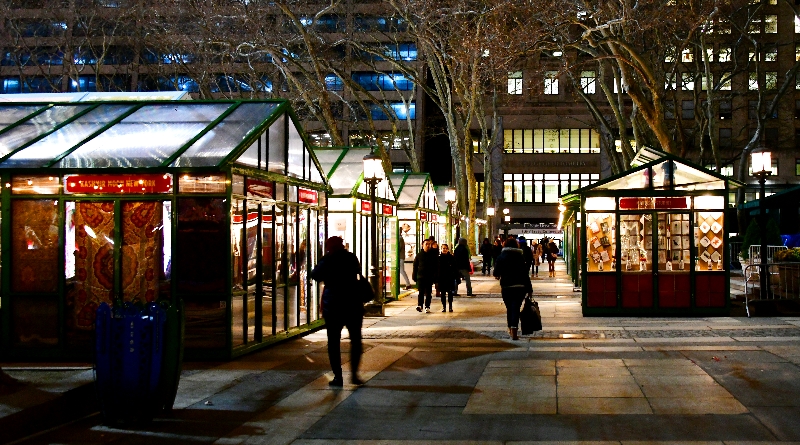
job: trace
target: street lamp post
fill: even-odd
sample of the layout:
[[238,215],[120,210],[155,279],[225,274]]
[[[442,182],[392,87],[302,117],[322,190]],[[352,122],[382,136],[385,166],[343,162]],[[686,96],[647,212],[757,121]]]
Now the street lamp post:
[[510,215],[510,211],[507,207],[503,209],[504,219],[504,237],[507,238],[510,224],[510,219],[511,219]]
[[488,207],[486,208],[486,212],[488,223],[488,229],[489,237],[494,240],[494,224],[495,208],[493,207]]
[[450,227],[448,235],[451,237],[450,241],[453,245],[456,241],[452,239],[454,231],[453,226],[452,210],[452,206],[456,201],[456,189],[452,187],[448,187],[445,191],[445,200],[447,204],[447,212],[448,224]]
[[771,174],[771,153],[767,151],[760,151],[751,153],[752,171],[752,175],[757,178],[760,186],[759,204],[760,246],[760,265],[759,269],[760,289],[760,295],[762,299],[768,298],[768,270],[767,261],[768,257],[767,250],[766,228],[768,220],[766,213],[766,207],[764,202],[765,194],[765,184],[767,179]]
[[376,297],[376,302],[383,303],[383,295],[379,285],[378,262],[377,219],[376,210],[376,192],[377,184],[381,182],[385,177],[385,173],[383,167],[381,157],[371,152],[363,158],[363,165],[364,181],[369,185],[370,203],[370,237],[371,241],[370,256],[370,274],[369,279]]

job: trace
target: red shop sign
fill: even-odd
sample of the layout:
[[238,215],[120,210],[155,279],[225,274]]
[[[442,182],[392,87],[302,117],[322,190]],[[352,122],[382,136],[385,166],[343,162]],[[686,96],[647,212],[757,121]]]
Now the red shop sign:
[[393,208],[391,205],[383,204],[382,209],[383,207],[383,214],[386,215],[393,215]]
[[100,175],[70,175],[65,178],[65,188],[67,193],[81,193],[102,194],[135,193],[139,194],[158,193],[168,193],[172,191],[172,177],[168,174],[134,174]]
[[653,209],[653,203],[651,198],[620,198],[619,205],[619,209]]
[[298,201],[301,203],[316,204],[318,201],[318,191],[310,190],[302,188],[298,188]]
[[274,182],[257,180],[248,178],[246,180],[247,196],[253,196],[274,199]]
[[[247,215],[247,222],[250,223],[258,220],[258,212],[249,212]],[[236,215],[236,214],[232,216],[232,222],[238,224],[242,223],[243,219],[243,215]]]
[[658,198],[658,196],[655,200],[655,209],[687,209],[687,199],[684,197],[664,197]]
[[438,222],[438,215],[434,214],[432,214],[431,217],[432,222]]
[[427,214],[424,212],[420,212],[420,220],[422,221],[426,221],[427,219]]
[[364,212],[371,212],[372,208],[371,202],[369,201],[362,200],[361,203],[361,211]]

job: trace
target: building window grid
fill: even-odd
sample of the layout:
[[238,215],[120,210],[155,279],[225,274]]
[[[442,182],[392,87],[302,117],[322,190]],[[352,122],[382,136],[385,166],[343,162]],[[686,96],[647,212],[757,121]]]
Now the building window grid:
[[600,137],[597,131],[590,129],[506,129],[504,133],[504,152],[521,154],[540,153],[564,153],[583,154],[600,152]]
[[579,173],[581,174],[569,173],[528,174],[515,173],[511,174],[504,174],[504,203],[542,203],[549,204],[558,202],[559,196],[589,185],[599,181],[599,174]]
[[544,95],[559,95],[559,90],[558,71],[547,71],[545,76],[544,85]]
[[582,71],[580,79],[581,87],[584,93],[589,94],[596,94],[596,75],[595,71]]
[[508,72],[508,94],[515,95],[521,95],[523,87],[523,77],[521,71]]

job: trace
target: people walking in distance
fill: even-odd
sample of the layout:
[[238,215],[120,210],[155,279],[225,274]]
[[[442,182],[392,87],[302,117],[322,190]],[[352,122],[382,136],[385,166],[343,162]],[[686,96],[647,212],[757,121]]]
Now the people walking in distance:
[[542,244],[537,242],[534,240],[531,247],[533,255],[532,272],[534,277],[538,277],[538,272],[540,264],[541,264],[543,251],[542,250]]
[[492,252],[493,264],[496,264],[496,261],[502,250],[502,241],[498,236],[494,241],[492,248]]
[[558,248],[554,241],[550,240],[547,246],[547,256],[549,275],[551,277],[555,277],[555,262],[558,257]]
[[[436,257],[437,271],[437,277],[438,275],[438,262],[440,254],[439,246],[435,239],[431,235],[430,239],[431,243],[431,248],[429,252],[431,255]],[[437,299],[440,297],[440,293],[438,283],[436,280],[434,283],[434,292]]]
[[442,312],[446,312],[448,308],[447,303],[449,303],[449,311],[453,313],[453,296],[455,289],[455,282],[458,271],[455,266],[455,259],[453,255],[449,250],[448,244],[442,244],[438,264],[438,273],[437,284],[440,295],[442,306]]
[[519,246],[523,253],[523,260],[526,270],[530,271],[533,261],[533,252],[531,248],[527,243],[527,239],[523,237],[519,237],[518,240]]
[[326,325],[328,344],[328,355],[334,378],[329,382],[329,386],[343,386],[341,359],[341,334],[343,326],[347,328],[350,338],[350,365],[352,373],[351,380],[356,386],[364,383],[358,378],[358,369],[362,353],[362,339],[361,330],[363,322],[364,308],[360,299],[353,291],[356,287],[357,278],[361,272],[361,266],[356,255],[346,250],[341,237],[334,236],[327,239],[325,243],[325,254],[310,273],[314,280],[325,283],[321,301],[321,311]]
[[[460,238],[456,247],[453,252],[455,259],[456,268],[458,269],[459,273],[466,283],[467,292],[467,296],[474,296],[471,283],[470,276],[471,265],[470,264],[470,254],[466,238]],[[456,295],[458,294],[456,285]]]
[[482,273],[484,276],[491,273],[491,269],[493,257],[492,253],[493,251],[492,245],[490,242],[489,238],[485,238],[482,243],[479,250],[479,254],[482,255]]
[[419,313],[425,308],[426,313],[430,313],[430,306],[432,298],[432,287],[436,280],[438,271],[438,255],[431,251],[432,241],[426,239],[423,243],[423,250],[415,258],[413,265],[412,279],[417,283],[418,289],[418,305],[416,309]]
[[494,266],[493,276],[500,280],[501,294],[507,313],[507,323],[509,330],[509,334],[513,340],[517,340],[520,310],[525,295],[532,295],[532,286],[528,269],[524,267],[523,254],[516,239],[510,238],[504,242],[502,251]]
[[405,282],[405,288],[407,289],[411,288],[410,280],[405,269],[406,245],[402,234],[398,235],[399,266],[400,276],[402,276]]

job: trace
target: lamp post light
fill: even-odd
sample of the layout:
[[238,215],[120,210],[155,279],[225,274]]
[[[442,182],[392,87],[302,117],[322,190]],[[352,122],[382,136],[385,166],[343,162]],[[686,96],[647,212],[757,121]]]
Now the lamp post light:
[[494,224],[495,208],[491,206],[486,208],[486,214],[488,223],[487,226],[487,231],[491,239],[494,239],[494,232],[493,234]]
[[379,285],[378,262],[377,219],[376,210],[376,192],[377,184],[381,182],[385,177],[385,171],[384,171],[381,157],[371,152],[363,158],[363,167],[364,181],[369,185],[370,203],[370,219],[371,223],[370,232],[371,245],[370,252],[370,274],[369,279],[376,297],[376,302],[382,303],[384,298]]
[[448,187],[445,191],[445,200],[447,204],[447,212],[448,224],[450,227],[448,235],[451,237],[450,241],[452,245],[456,242],[452,238],[454,231],[453,227],[452,208],[453,205],[456,201],[456,189],[453,187]]
[[766,213],[766,207],[764,202],[765,194],[765,184],[767,179],[771,174],[771,153],[763,150],[751,152],[752,174],[758,181],[760,186],[759,205],[760,239],[761,237],[759,274],[760,282],[760,295],[763,300],[768,297],[767,286],[768,288],[768,268],[767,264],[768,256],[767,251],[766,228],[768,219]]
[[509,212],[510,214],[510,210],[508,208],[504,208],[502,211],[504,215],[504,238],[508,238],[509,227],[511,218]]

